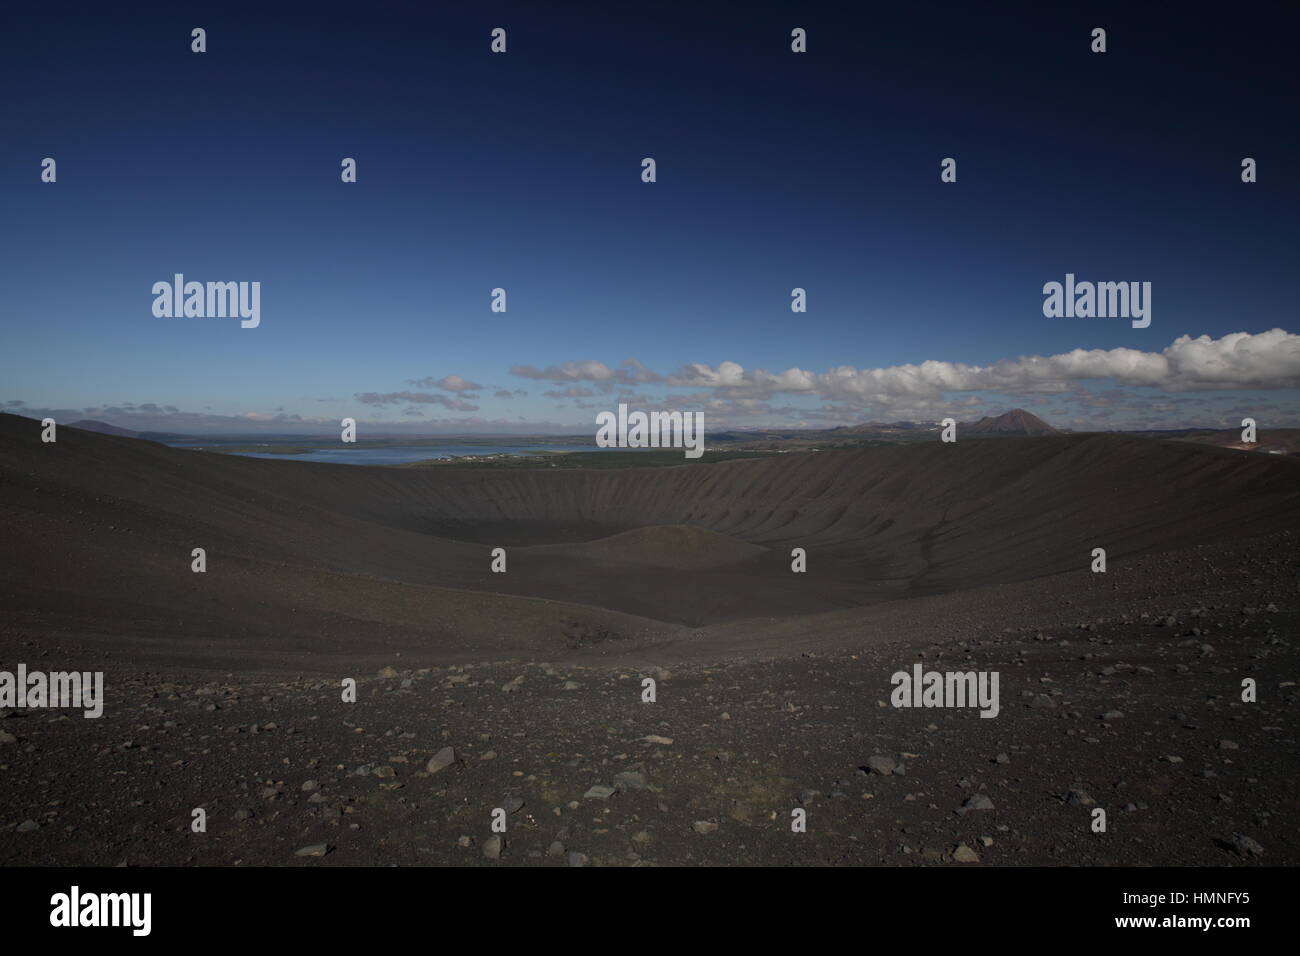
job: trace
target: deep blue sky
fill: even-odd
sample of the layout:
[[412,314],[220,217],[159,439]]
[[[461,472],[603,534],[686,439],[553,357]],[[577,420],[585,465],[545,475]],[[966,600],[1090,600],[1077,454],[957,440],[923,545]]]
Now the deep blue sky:
[[[1165,351],[1177,338],[1297,330],[1298,180],[1294,26],[1268,5],[1211,17],[1164,3],[1145,13],[1120,6],[884,9],[859,3],[746,5],[361,4],[354,7],[167,3],[7,11],[3,32],[0,174],[4,294],[0,331],[0,403],[27,414],[86,412],[131,427],[234,431],[238,415],[280,432],[344,417],[457,431],[587,424],[618,396],[575,374],[559,385],[510,370],[634,358],[664,376],[691,362],[771,371],[885,368],[930,360],[973,365],[1087,349]],[[1272,368],[1248,358],[1204,391],[1173,370],[1161,386],[1083,377],[1052,383],[1059,395],[966,388],[934,396],[714,389],[643,382],[632,390],[643,401],[677,401],[729,423],[842,422],[1028,407],[1061,424],[1108,426],[1205,423],[1257,408],[1262,422],[1299,424],[1300,351],[1294,334],[1268,344]],[[232,319],[153,317],[151,284],[179,272],[189,279],[261,281],[262,325],[245,331]],[[1151,281],[1154,321],[1044,318],[1041,285],[1069,272],[1082,279]],[[428,400],[365,405],[356,396],[403,392],[464,402],[463,411]],[[484,386],[467,394],[410,382],[452,375]],[[1259,183],[1240,183],[1241,157],[1259,160]],[[790,29],[808,29],[809,53],[790,53]],[[358,159],[359,183],[339,182],[342,157]],[[1108,29],[1108,53],[1089,53],[1092,27]],[[489,291],[507,288],[509,312],[489,313]],[[792,287],[808,289],[809,313],[790,313]],[[957,158],[958,183],[939,183],[939,161]],[[489,53],[489,32],[508,30],[508,54]],[[208,53],[190,53],[192,27],[208,30]],[[40,160],[57,159],[58,183],[40,183]],[[642,157],[657,159],[658,183],[640,182]],[[578,400],[543,396],[559,387],[596,392]]]

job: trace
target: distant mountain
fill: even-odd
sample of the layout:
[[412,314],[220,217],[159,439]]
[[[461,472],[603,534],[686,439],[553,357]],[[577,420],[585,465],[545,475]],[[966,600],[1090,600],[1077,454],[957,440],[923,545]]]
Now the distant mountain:
[[[863,443],[906,443],[930,440],[942,429],[942,423],[934,421],[901,421],[889,422],[872,421],[864,423],[821,429],[770,429],[738,430],[713,434],[709,439],[714,443],[772,450],[801,450],[830,443],[832,447],[854,447]],[[1060,434],[1059,430],[1023,409],[1015,409],[995,417],[985,417],[976,422],[961,424],[960,434],[979,436],[1030,436]]]
[[79,420],[66,426],[94,432],[122,437],[140,437],[140,432],[112,425],[101,421],[91,420]]
[[978,422],[964,423],[960,426],[960,432],[966,434],[1036,435],[1057,434],[1058,430],[1034,415],[1022,409],[1015,409],[995,417],[983,417]]
[[[969,435],[1039,435],[1056,434],[1060,431],[1024,409],[1014,409],[996,417],[985,417],[976,422],[961,424],[961,433]],[[942,427],[940,423],[932,421],[911,422],[901,421],[889,423],[874,421],[856,425],[838,427],[808,434],[835,439],[849,437],[885,437],[902,432],[924,432],[937,431]]]
[[870,422],[849,426],[841,426],[824,431],[828,437],[840,437],[850,435],[870,436],[901,431],[926,430],[936,430],[941,426],[936,422],[910,422],[901,421],[892,423],[876,422]]

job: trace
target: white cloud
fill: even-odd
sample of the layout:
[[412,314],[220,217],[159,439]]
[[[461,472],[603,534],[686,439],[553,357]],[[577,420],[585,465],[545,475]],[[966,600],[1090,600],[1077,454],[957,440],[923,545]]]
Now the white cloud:
[[452,392],[458,393],[482,390],[483,385],[469,381],[458,375],[449,375],[439,379],[434,379],[430,377],[414,380],[408,380],[408,384],[418,387],[433,387]]
[[527,365],[514,365],[510,370],[513,375],[534,379],[546,380],[558,383],[583,381],[592,382],[614,382],[624,384],[637,384],[662,381],[662,377],[648,369],[636,359],[627,359],[617,368],[612,368],[599,361],[589,360],[572,361],[540,369]]
[[1232,333],[1221,338],[1181,336],[1161,352],[1146,352],[1129,348],[1077,350],[1050,356],[1028,356],[981,365],[928,360],[921,363],[879,368],[834,367],[820,374],[793,367],[777,374],[763,369],[748,370],[727,360],[715,367],[692,362],[667,378],[668,385],[726,390],[729,394],[757,398],[780,394],[809,394],[828,400],[890,405],[899,401],[936,401],[948,392],[991,391],[1025,394],[1046,394],[1072,391],[1082,381],[1108,379],[1124,385],[1153,387],[1167,392],[1300,387],[1300,337],[1277,328],[1264,333]]
[[453,399],[443,395],[424,392],[401,391],[403,392],[377,393],[373,392],[357,393],[354,397],[357,402],[376,407],[403,403],[412,404],[436,404],[451,410],[460,411],[479,411],[479,406],[458,398]]

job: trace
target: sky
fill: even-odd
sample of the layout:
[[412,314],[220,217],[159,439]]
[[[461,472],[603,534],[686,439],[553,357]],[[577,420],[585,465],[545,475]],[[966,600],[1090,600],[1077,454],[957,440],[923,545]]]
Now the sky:
[[[975,417],[1021,406],[1064,428],[1109,429],[1231,425],[1250,415],[1263,427],[1300,426],[1300,324],[1297,320],[1300,196],[1294,28],[1279,3],[1213,17],[1177,6],[909,5],[913,10],[849,4],[374,4],[349,6],[233,3],[94,5],[7,9],[0,37],[0,114],[1,410],[188,434],[329,432],[350,416],[369,434],[593,432],[596,413],[618,405],[703,411],[707,427],[800,426]],[[1127,317],[1045,317],[1044,285],[1076,281],[1150,283],[1150,325],[1136,329]],[[180,273],[190,282],[259,282],[260,319],[155,315],[153,285]],[[1242,183],[1242,158],[1256,160],[1257,182]],[[1091,52],[1093,28],[1106,29],[1106,53]],[[343,158],[356,159],[357,182],[341,181]],[[206,53],[191,52],[193,28],[206,30]],[[791,51],[793,29],[806,30],[807,53]],[[506,53],[489,49],[496,27],[506,30]],[[943,159],[956,160],[956,182],[941,182]],[[791,311],[793,289],[806,290],[806,312]],[[44,158],[56,160],[56,182],[41,181]],[[506,290],[506,312],[491,311],[495,288]],[[655,159],[656,182],[642,181],[644,158]]]

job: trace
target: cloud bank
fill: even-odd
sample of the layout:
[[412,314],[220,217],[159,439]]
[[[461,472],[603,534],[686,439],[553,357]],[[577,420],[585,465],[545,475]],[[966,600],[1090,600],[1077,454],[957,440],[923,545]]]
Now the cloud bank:
[[1028,356],[980,365],[931,360],[919,363],[877,368],[835,367],[819,373],[795,367],[778,372],[747,368],[729,360],[714,366],[692,362],[663,377],[631,358],[615,369],[596,361],[574,361],[541,369],[515,365],[512,374],[557,382],[654,382],[670,386],[712,390],[729,399],[766,399],[778,394],[815,396],[824,400],[888,406],[901,402],[934,402],[953,392],[990,391],[1016,395],[1067,393],[1085,381],[1110,379],[1121,385],[1154,388],[1167,392],[1209,391],[1233,389],[1280,389],[1300,387],[1300,337],[1278,328],[1263,333],[1233,333],[1220,338],[1182,336],[1158,353],[1127,348],[1077,350],[1050,356]]

